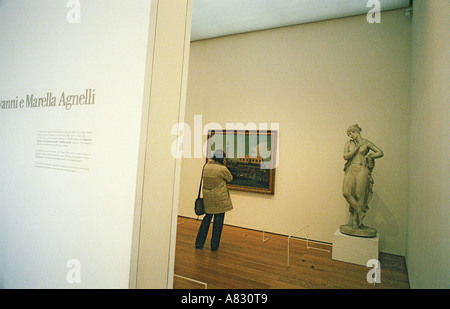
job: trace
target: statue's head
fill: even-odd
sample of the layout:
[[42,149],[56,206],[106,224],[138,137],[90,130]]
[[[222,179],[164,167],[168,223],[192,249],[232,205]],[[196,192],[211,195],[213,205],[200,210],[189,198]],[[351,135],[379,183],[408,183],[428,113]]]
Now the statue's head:
[[358,125],[359,124],[355,124],[349,127],[348,127],[347,131],[347,135],[353,140],[357,138],[362,130]]
[[363,130],[357,125],[359,124],[356,124],[349,126],[347,130],[347,133],[351,132],[355,132],[359,133]]

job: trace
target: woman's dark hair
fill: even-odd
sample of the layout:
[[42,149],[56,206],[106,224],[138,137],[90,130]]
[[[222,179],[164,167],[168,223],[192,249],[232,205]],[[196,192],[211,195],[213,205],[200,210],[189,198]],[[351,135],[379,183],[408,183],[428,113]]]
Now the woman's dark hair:
[[220,149],[215,151],[213,156],[212,159],[216,162],[223,164],[223,162],[226,158],[226,154],[222,149],[221,151]]

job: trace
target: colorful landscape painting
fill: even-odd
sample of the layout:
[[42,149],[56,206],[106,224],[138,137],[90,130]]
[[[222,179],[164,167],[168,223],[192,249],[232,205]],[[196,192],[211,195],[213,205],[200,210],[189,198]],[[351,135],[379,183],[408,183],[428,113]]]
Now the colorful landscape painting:
[[232,131],[220,130],[208,131],[207,152],[207,158],[211,158],[216,150],[220,149],[225,151],[227,158],[226,165],[233,176],[233,180],[226,186],[230,189],[270,194],[274,194],[275,183],[275,179],[277,131],[242,131],[238,130]]

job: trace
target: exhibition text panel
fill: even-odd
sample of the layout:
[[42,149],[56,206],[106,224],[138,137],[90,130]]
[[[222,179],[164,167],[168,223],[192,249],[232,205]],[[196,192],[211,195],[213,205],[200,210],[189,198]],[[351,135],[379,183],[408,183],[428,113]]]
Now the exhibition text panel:
[[59,170],[68,172],[89,171],[93,133],[89,131],[38,131],[36,139],[35,160],[35,167],[40,168]]

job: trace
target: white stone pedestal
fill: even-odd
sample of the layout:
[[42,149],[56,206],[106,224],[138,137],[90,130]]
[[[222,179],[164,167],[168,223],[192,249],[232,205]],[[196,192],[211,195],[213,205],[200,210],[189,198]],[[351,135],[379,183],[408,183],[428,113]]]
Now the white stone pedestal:
[[379,251],[379,233],[377,233],[377,236],[373,238],[366,238],[346,235],[341,233],[338,229],[334,234],[333,238],[332,259],[350,263],[362,265],[366,266],[368,260],[373,259],[378,259]]

